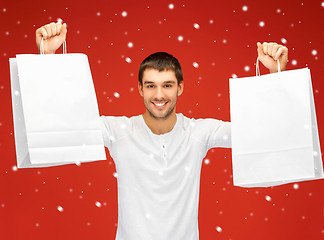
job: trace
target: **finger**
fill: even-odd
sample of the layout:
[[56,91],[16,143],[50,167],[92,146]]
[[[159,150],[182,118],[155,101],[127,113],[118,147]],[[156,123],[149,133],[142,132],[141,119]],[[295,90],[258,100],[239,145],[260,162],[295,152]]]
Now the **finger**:
[[56,23],[56,33],[59,34],[61,33],[62,24],[60,23]]
[[64,36],[67,32],[67,26],[65,22],[62,26],[61,30],[61,34],[64,34]]
[[267,55],[272,56],[272,51],[274,44],[275,43],[269,43],[268,46],[267,51],[268,49],[267,54]]
[[271,56],[274,58],[275,58],[277,52],[280,47],[280,45],[276,44],[274,44],[272,48]]
[[52,34],[50,24],[48,24],[44,26],[45,29],[47,33],[47,38],[53,37],[52,36]]
[[280,47],[274,57],[275,60],[278,60],[284,49],[282,48],[284,47]]
[[45,40],[49,37],[48,36],[46,29],[43,27],[40,28],[40,33],[44,40]]
[[264,55],[263,51],[262,47],[263,48],[261,43],[259,42],[257,42],[257,48],[258,56],[260,57]]
[[266,55],[268,51],[268,43],[267,42],[263,42],[262,47],[263,45],[263,53]]
[[56,34],[56,25],[53,21],[51,24],[50,22],[50,26],[52,34],[54,37]]

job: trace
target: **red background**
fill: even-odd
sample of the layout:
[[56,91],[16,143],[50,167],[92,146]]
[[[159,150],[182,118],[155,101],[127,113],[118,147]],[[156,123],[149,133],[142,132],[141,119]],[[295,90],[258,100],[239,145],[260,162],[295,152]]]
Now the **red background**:
[[[177,111],[189,117],[200,118],[210,117],[230,121],[228,79],[235,73],[238,77],[255,76],[256,46],[257,41],[282,43],[282,38],[286,39],[289,50],[289,62],[286,69],[309,67],[311,71],[320,138],[324,133],[324,112],[323,57],[324,9],[322,1],[222,1],[189,0],[175,1],[102,1],[94,0],[85,2],[75,1],[1,1],[0,6],[0,113],[0,239],[115,239],[117,224],[117,182],[114,176],[115,166],[107,150],[107,161],[96,162],[35,169],[16,169],[15,145],[14,140],[8,59],[18,54],[37,53],[35,42],[35,29],[60,17],[68,24],[67,51],[88,54],[101,115],[137,115],[143,113],[145,109],[137,89],[137,73],[140,62],[148,55],[157,51],[166,51],[177,57],[183,66],[185,91],[178,101]],[[324,239],[324,180],[309,181],[269,188],[254,188],[250,189],[234,187],[232,181],[231,149],[212,149],[206,157],[211,162],[202,166],[199,218],[200,239],[242,240],[247,239]],[[193,62],[198,62],[199,68],[193,67]],[[259,24],[260,20],[266,23],[262,28]],[[263,66],[261,73],[269,73]],[[130,64],[125,61],[126,57],[131,58]],[[169,8],[170,3],[174,3],[174,9]],[[195,22],[200,25],[197,30],[194,26]],[[119,99],[114,96],[115,92],[120,94]],[[242,6],[247,6],[247,11],[243,11]],[[122,16],[123,11],[127,11],[127,16]],[[133,42],[133,47],[128,47],[129,42]],[[58,206],[62,207],[64,211],[58,211]],[[270,196],[271,200],[267,201],[265,196]],[[177,40],[179,36],[183,37],[182,41]],[[219,226],[223,231],[217,231]]]

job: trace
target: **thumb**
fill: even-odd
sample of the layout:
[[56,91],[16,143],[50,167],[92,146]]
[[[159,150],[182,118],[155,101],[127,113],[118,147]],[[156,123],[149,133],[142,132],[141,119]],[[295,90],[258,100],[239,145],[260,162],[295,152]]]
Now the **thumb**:
[[262,44],[259,42],[257,42],[257,49],[259,59],[260,57],[266,55],[263,53]]

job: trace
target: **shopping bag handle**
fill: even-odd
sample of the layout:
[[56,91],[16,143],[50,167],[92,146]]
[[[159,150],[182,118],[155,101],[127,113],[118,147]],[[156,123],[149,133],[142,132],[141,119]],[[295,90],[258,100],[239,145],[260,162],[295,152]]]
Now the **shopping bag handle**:
[[[42,37],[40,45],[40,54],[42,55],[46,53],[44,51],[43,40],[44,42],[43,38],[44,37]],[[66,54],[67,52],[66,41],[64,41],[63,44],[63,54]]]
[[[256,67],[256,76],[260,76],[259,62],[259,58],[257,58]],[[280,67],[279,59],[277,59],[278,68],[278,72],[281,72]]]

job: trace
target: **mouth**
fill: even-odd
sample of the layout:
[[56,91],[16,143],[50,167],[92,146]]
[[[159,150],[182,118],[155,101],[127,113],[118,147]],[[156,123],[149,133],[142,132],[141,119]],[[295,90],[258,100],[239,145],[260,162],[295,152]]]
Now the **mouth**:
[[166,105],[168,102],[167,101],[165,102],[152,102],[154,106],[158,109],[163,109]]

